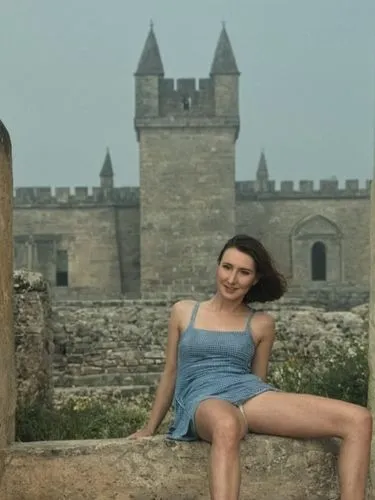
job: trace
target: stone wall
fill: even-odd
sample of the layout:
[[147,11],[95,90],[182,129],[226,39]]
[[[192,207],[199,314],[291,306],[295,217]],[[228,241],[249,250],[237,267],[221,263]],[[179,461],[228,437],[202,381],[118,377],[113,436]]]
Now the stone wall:
[[105,301],[101,302],[73,302],[59,305],[54,307],[53,327],[55,347],[54,362],[54,382],[56,386],[65,386],[148,385],[158,378],[163,365],[169,305],[165,302],[149,301]]
[[[236,205],[236,215],[237,231],[248,233],[260,239],[274,256],[280,268],[291,281],[292,285],[312,286],[310,274],[311,266],[311,246],[317,241],[323,242],[327,250],[327,277],[338,287],[360,285],[369,287],[368,279],[370,256],[370,240],[369,227],[370,205],[368,198],[335,199],[334,197],[323,199],[315,198],[285,199],[261,198],[239,200]],[[325,282],[316,282],[315,286],[325,286]],[[328,225],[335,230],[328,231]]]
[[17,406],[22,405],[26,400],[29,404],[36,400],[49,404],[52,400],[52,363],[53,343],[51,323],[51,308],[48,284],[39,274],[20,271],[14,271],[14,295],[13,299],[14,315],[14,333],[16,360]]
[[68,259],[68,288],[75,289],[86,288],[91,289],[92,293],[105,290],[109,296],[121,293],[121,280],[120,267],[121,241],[117,239],[125,234],[119,230],[117,212],[114,207],[108,206],[77,207],[68,205],[55,207],[35,207],[15,209],[14,216],[15,269],[24,268],[42,273],[52,286],[56,286],[57,258],[57,252],[66,250]]
[[[26,394],[32,400],[43,395],[50,400],[52,386],[59,388],[115,388],[123,391],[153,388],[163,370],[168,317],[171,303],[163,301],[124,301],[70,302],[55,304],[51,310],[49,300],[49,288],[40,275],[16,271],[14,275],[14,310],[18,397],[20,403]],[[351,311],[331,312],[299,305],[298,302],[283,302],[264,306],[276,317],[277,337],[270,362],[279,363],[291,357],[316,356],[316,346],[322,344],[325,338],[338,339],[354,336],[366,336],[368,329],[368,306],[355,308]],[[53,356],[53,372],[51,365]]]
[[[53,326],[55,346],[54,363],[54,382],[56,387],[143,386],[153,385],[158,379],[164,363],[164,353],[170,304],[162,301],[106,301],[104,302],[68,303],[54,306]],[[284,304],[270,304],[265,307],[276,317],[277,336],[271,359],[274,364],[292,357],[317,356],[316,346],[322,344],[326,338],[338,340],[352,336],[366,336],[368,329],[368,306],[356,308],[351,311],[331,312],[304,306]]]
[[[145,228],[141,223],[139,201],[135,200],[132,206],[122,205],[75,203],[17,205],[14,211],[15,268],[24,267],[42,272],[50,281],[54,297],[58,300],[77,300],[113,298],[140,298],[141,235]],[[255,196],[237,197],[235,229],[231,232],[245,232],[261,239],[275,257],[281,269],[289,279],[295,294],[305,298],[307,289],[310,295],[319,296],[319,290],[323,290],[319,300],[334,309],[341,306],[357,287],[368,290],[369,242],[369,197],[336,198],[300,198],[292,199],[273,197],[267,198],[265,192]],[[189,272],[201,277],[201,266],[211,262],[213,266],[222,243],[211,237],[204,258],[200,256],[198,243],[185,243],[182,250],[176,250],[176,262],[173,266],[170,259],[158,279],[165,283],[174,277],[179,286],[176,294],[191,293],[190,281],[183,278]],[[195,215],[197,210],[208,210],[205,216],[205,224],[212,224],[212,207],[203,204],[193,211],[189,199],[194,188],[180,175],[180,183],[184,185],[176,195],[176,205],[173,210],[173,224],[168,225],[163,238],[157,237],[164,250],[171,252],[181,235],[171,238],[171,228],[181,224],[189,229],[189,241],[194,242]],[[311,262],[311,248],[315,241],[323,241],[327,251],[327,282],[312,282],[310,278]],[[56,287],[56,254],[57,250],[66,250],[68,254],[69,287]],[[175,170],[168,180],[164,175],[165,193],[169,191],[175,175]],[[324,289],[335,287],[337,300],[325,294]],[[150,259],[150,274],[156,275],[155,261]],[[200,284],[206,289],[212,286],[211,282],[200,280]],[[156,139],[149,147],[156,149],[159,143]],[[150,181],[149,190],[155,189],[154,183]],[[203,170],[193,181],[205,175]],[[160,206],[160,218],[166,207]],[[171,134],[165,140],[170,145]],[[200,226],[207,229],[201,221]]]

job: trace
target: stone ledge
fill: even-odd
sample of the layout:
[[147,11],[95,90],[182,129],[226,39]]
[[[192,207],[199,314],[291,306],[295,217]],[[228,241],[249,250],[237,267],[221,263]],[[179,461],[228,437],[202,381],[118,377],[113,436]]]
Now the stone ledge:
[[[1,500],[108,500],[199,500],[208,499],[207,472],[209,445],[202,442],[186,443],[167,441],[163,435],[134,441],[127,439],[49,442],[29,443],[16,443],[7,452],[7,466],[0,494]],[[296,440],[267,436],[249,435],[241,445],[242,465],[242,500],[334,500],[338,499],[336,465],[339,442],[335,440]]]

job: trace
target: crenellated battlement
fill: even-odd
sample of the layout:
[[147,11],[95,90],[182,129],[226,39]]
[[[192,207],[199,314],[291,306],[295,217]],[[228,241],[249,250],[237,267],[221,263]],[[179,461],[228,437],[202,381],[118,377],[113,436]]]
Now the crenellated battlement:
[[339,181],[335,179],[323,179],[318,181],[318,185],[312,180],[301,180],[297,183],[285,180],[280,182],[280,188],[276,190],[276,182],[273,180],[266,180],[240,181],[236,182],[236,199],[271,198],[342,198],[369,197],[370,193],[371,180],[366,180],[365,185],[361,188],[359,179],[349,179],[345,181],[343,186],[339,186]]
[[[15,188],[13,201],[15,207],[46,206],[68,206],[119,205],[129,207],[137,207],[140,201],[139,187],[122,187],[110,188],[77,186],[73,188],[67,187],[23,187]],[[275,199],[280,198],[345,198],[370,197],[371,180],[366,180],[363,186],[358,179],[348,179],[340,186],[338,180],[327,180],[323,179],[316,183],[312,180],[288,181],[281,181],[279,189],[276,189],[276,182],[272,180],[259,182],[255,180],[236,182],[236,199],[242,199],[271,198]]]
[[183,115],[188,112],[197,116],[206,115],[214,115],[214,94],[212,80],[209,78],[199,79],[198,81],[194,78],[181,78],[175,79],[163,78],[160,82],[160,115],[164,116],[180,114]]
[[90,190],[88,186],[77,187],[72,189],[69,187],[57,187],[53,189],[52,187],[23,187],[15,188],[13,201],[15,208],[23,206],[51,206],[92,205],[108,205],[137,206],[139,205],[139,187],[122,187],[114,188],[92,187]]

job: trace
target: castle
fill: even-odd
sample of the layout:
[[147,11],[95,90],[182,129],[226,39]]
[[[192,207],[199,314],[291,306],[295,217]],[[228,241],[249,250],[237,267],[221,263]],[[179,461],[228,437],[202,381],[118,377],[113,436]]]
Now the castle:
[[235,182],[235,148],[240,126],[239,107],[239,71],[227,32],[223,26],[214,55],[209,77],[196,82],[195,78],[174,80],[165,78],[162,60],[152,25],[135,74],[135,114],[134,123],[140,158],[140,187],[114,187],[110,152],[106,153],[98,188],[76,187],[73,194],[69,188],[32,187],[14,189],[14,267],[40,271],[49,281],[56,297],[62,299],[129,297],[169,297],[194,294],[212,289],[217,253],[226,239],[238,232],[248,233],[260,239],[272,253],[295,293],[313,292],[360,293],[355,301],[360,302],[367,296],[370,251],[369,230],[370,200],[370,180],[361,188],[358,180],[347,180],[342,188],[336,180],[321,180],[318,190],[310,180],[301,180],[296,187],[292,181],[282,181],[278,190],[269,176],[265,154],[261,154],[255,180]]

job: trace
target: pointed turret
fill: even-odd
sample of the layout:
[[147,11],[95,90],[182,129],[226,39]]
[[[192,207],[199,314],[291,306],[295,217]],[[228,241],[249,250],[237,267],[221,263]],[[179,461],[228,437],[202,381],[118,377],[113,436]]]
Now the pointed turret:
[[223,25],[215,51],[210,73],[214,92],[215,115],[229,117],[237,121],[238,125],[235,138],[237,138],[239,130],[239,72],[232,48],[225,26]]
[[112,188],[113,186],[113,177],[114,177],[111,157],[110,155],[109,148],[107,148],[106,154],[100,174],[100,183],[101,187],[106,188]]
[[238,75],[240,74],[228,35],[224,24],[222,29],[217,45],[215,52],[214,57],[211,68],[211,75]]
[[258,166],[256,174],[256,191],[261,192],[265,192],[269,191],[269,188],[270,184],[267,163],[264,151],[262,150],[259,160]]
[[256,177],[258,181],[267,180],[268,182],[269,177],[266,159],[265,156],[264,151],[262,151],[261,154],[259,161],[257,170]]
[[164,75],[164,71],[159,49],[152,23],[143,49],[135,75],[135,118],[155,117],[159,115],[159,101],[161,81]]
[[141,55],[135,75],[138,76],[152,76],[150,75],[163,76],[164,74],[164,70],[157,41],[156,38],[153,27],[153,24],[151,23],[149,32]]

